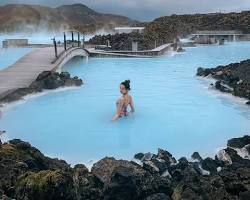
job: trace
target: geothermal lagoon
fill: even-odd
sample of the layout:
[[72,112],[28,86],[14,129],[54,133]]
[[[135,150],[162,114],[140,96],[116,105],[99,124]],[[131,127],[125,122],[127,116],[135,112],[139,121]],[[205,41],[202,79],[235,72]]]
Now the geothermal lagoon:
[[[208,87],[213,80],[199,78],[195,76],[198,67],[214,67],[240,61],[249,58],[250,42],[226,43],[222,46],[200,46],[193,48],[186,48],[186,52],[180,53],[173,52],[157,58],[91,58],[87,59],[75,58],[63,66],[62,71],[68,71],[73,76],[78,76],[83,79],[84,83],[82,87],[65,89],[28,97],[23,101],[12,104],[2,108],[2,114],[0,122],[0,130],[6,130],[7,134],[3,136],[5,140],[16,138],[28,141],[46,155],[61,158],[72,164],[81,162],[87,164],[107,156],[113,156],[119,159],[132,159],[134,154],[140,152],[157,152],[157,148],[166,149],[176,157],[185,156],[189,157],[194,151],[198,151],[203,156],[213,156],[217,150],[225,146],[228,139],[250,133],[250,107],[244,104],[245,100],[221,93]],[[126,79],[131,79],[131,94],[134,99],[136,111],[133,115],[115,122],[110,121],[115,111],[115,102],[119,95],[119,83]],[[33,49],[19,49],[0,50],[1,69],[5,68]]]

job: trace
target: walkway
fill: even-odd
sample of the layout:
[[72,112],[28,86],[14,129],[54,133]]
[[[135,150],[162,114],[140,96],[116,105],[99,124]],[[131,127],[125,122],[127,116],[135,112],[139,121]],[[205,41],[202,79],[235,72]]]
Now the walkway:
[[62,65],[73,57],[78,56],[87,56],[86,51],[80,48],[72,48],[67,50],[63,52],[64,49],[61,47],[58,48],[58,53],[59,57],[55,61],[55,56],[54,47],[47,47],[45,48],[41,48],[31,52],[20,59],[16,63],[5,69],[0,71],[0,98],[1,98],[13,91],[19,88],[28,87],[37,77],[41,72],[55,70],[61,67]]

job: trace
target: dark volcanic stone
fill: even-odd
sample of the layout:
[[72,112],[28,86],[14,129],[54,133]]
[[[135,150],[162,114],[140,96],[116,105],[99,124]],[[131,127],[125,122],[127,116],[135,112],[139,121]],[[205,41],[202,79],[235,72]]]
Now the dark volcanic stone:
[[166,161],[167,165],[170,165],[176,163],[176,159],[171,155],[173,154],[171,154],[167,151],[159,148],[158,151],[157,158],[161,159],[165,161]]
[[170,200],[170,197],[163,193],[157,193],[152,195],[151,195],[145,199],[143,200]]
[[98,177],[103,181],[104,185],[104,199],[118,199],[116,200],[123,199],[142,199],[147,197],[151,194],[156,193],[162,193],[169,194],[171,190],[170,183],[169,179],[166,177],[162,177],[157,174],[152,174],[147,171],[140,166],[128,161],[120,160],[116,160],[113,158],[105,158],[94,164],[91,171],[94,175]]
[[68,79],[64,81],[64,86],[81,86],[83,83],[81,79]]
[[134,158],[140,160],[144,157],[144,154],[142,153],[138,153],[134,155]]
[[250,160],[246,159],[244,159],[236,153],[238,152],[233,149],[229,147],[225,149],[225,151],[230,157],[232,161],[234,166],[238,166],[239,167],[241,166],[250,167]]
[[133,168],[129,167],[119,166],[114,169],[114,170],[111,175],[109,183],[106,187],[105,190],[105,199],[118,199],[116,200],[123,199],[137,199],[139,195],[139,193],[140,181],[141,181],[139,176],[135,175]]
[[199,161],[199,162],[202,161],[202,158],[198,152],[194,152],[191,156],[191,158]]
[[29,94],[41,92],[45,89],[56,89],[60,87],[67,86],[81,86],[83,83],[81,79],[79,79],[76,75],[74,78],[70,78],[70,74],[67,72],[63,72],[60,74],[56,72],[50,71],[45,71],[41,73],[40,73],[35,81],[31,83],[29,87],[24,88],[20,88],[16,90],[15,90],[6,96],[4,96],[1,100],[0,98],[0,103],[7,103],[19,100],[23,98],[25,96]]
[[213,78],[217,80],[216,85],[215,83],[215,88],[221,91],[222,92],[230,93],[233,95],[246,98],[246,99],[250,100],[250,59],[242,61],[239,63],[234,63],[227,65],[223,66],[219,66],[215,68],[207,68],[209,69],[199,68],[197,70],[197,75],[201,76],[205,76],[209,73]]
[[142,159],[140,160],[145,161],[149,161],[156,157],[156,155],[152,153],[148,152],[150,153],[145,153]]
[[189,164],[188,160],[184,157],[182,157],[178,160],[178,164],[175,166],[178,167],[180,169],[185,169]]
[[[241,200],[249,199],[250,191],[250,160],[241,158],[235,150],[229,147],[223,150],[231,158],[232,162],[225,164],[217,159],[207,158],[198,162],[190,162],[184,157],[180,158],[177,163],[172,160],[175,160],[169,152],[160,149],[157,155],[148,153],[143,161],[143,167],[133,162],[124,160],[118,160],[107,157],[95,163],[90,172],[84,165],[80,164],[76,165],[72,168],[64,161],[49,158],[45,156],[37,149],[28,143],[18,139],[15,139],[1,145],[0,152],[0,199],[8,198],[24,200],[33,199],[41,200],[44,199],[67,199],[78,200],[80,199],[93,200],[162,200],[166,199],[181,200],[179,199],[187,200],[191,199],[198,200],[212,200],[216,199],[221,200]],[[213,173],[208,174],[203,171],[208,170]],[[217,171],[217,166],[221,166],[221,170]],[[247,149],[249,146],[243,146]]]
[[44,80],[45,89],[55,89],[60,87],[63,86],[64,82],[60,79],[59,80],[59,76],[55,75],[49,75],[51,76],[47,77],[48,78]]
[[182,170],[177,168],[178,169],[171,170],[171,176],[172,176],[174,180],[178,182],[182,180],[184,175],[183,176],[183,171]]
[[240,192],[239,196],[239,200],[249,200],[250,198],[250,191],[246,191],[244,192]]
[[217,167],[219,167],[217,162],[211,158],[208,158],[204,159],[201,163],[201,165],[203,169],[213,173],[217,172]]
[[151,161],[147,161],[143,162],[143,168],[153,174],[155,173],[159,173],[159,168]]
[[52,72],[50,71],[43,71],[43,72],[39,74],[36,80],[36,81],[40,81],[45,79],[49,76],[50,76]]
[[42,92],[42,91],[45,87],[45,83],[42,81],[34,81],[35,82],[31,83],[30,88],[31,88],[35,91],[38,92]]
[[91,173],[89,173],[87,168],[83,165],[81,164],[77,164],[79,165],[75,165],[74,170],[73,179],[76,192],[76,199],[83,199],[94,200],[103,199],[103,184],[100,179],[99,179]]
[[249,189],[250,183],[249,184],[250,176],[250,169],[248,168],[236,167],[238,168],[230,167],[226,170],[222,170],[219,174],[223,181],[225,185],[225,187],[228,193],[232,195],[237,195],[238,197],[240,193],[243,193],[250,190]]
[[83,174],[87,174],[89,172],[85,165],[81,164],[78,164],[74,166],[74,170],[78,172],[79,173]]
[[199,162],[195,162],[191,164],[191,167],[195,170],[197,174],[202,175],[203,175],[203,171]]
[[21,200],[30,199],[44,200],[45,199],[59,199],[70,200],[75,199],[74,187],[73,182],[72,176],[68,172],[58,171],[41,171],[37,173],[30,172],[23,175],[18,178],[16,192],[16,198]]
[[249,155],[250,155],[250,145],[246,145],[245,147]]
[[171,192],[170,182],[168,178],[161,177],[157,175],[153,176],[149,174],[145,171],[136,167],[128,167],[121,166],[114,168],[110,178],[110,181],[106,184],[104,193],[105,199],[118,199],[116,200],[122,199],[126,200],[129,199],[133,200],[134,199],[141,199],[145,198],[150,194],[159,192],[160,193],[170,194]]
[[10,140],[9,143],[15,145],[17,149],[23,150],[27,150],[27,149],[31,148],[31,147],[30,143],[22,141],[23,140],[17,139],[12,139],[14,140]]
[[247,145],[250,144],[250,136],[246,135],[240,138],[235,138],[228,140],[227,146],[229,147],[238,148],[242,148]]
[[188,199],[186,200],[192,199],[196,200],[197,199],[201,199],[199,200],[206,199],[210,200],[219,199],[230,199],[230,197],[226,190],[224,183],[221,177],[217,175],[211,176],[202,176],[197,173],[192,167],[187,167],[183,172],[183,179],[175,186],[174,191],[172,195],[172,199]]
[[211,72],[211,70],[209,69],[204,68],[200,67],[197,69],[197,74],[195,75],[200,76],[208,76]]
[[69,72],[61,72],[60,74],[60,78],[63,80],[68,79],[70,79],[70,75]]
[[168,165],[164,160],[156,158],[152,158],[151,160],[154,165],[155,166],[156,166],[158,170],[157,171],[162,174],[163,173],[168,169]]
[[186,50],[181,47],[180,46],[177,50],[177,52],[185,52]]
[[134,163],[124,160],[117,160],[111,157],[105,157],[94,164],[91,170],[92,173],[100,179],[103,183],[107,183],[108,180],[114,168],[122,165],[123,166],[127,166],[129,167],[134,166]]
[[230,93],[233,91],[231,90],[223,85],[222,86],[222,81],[216,81],[215,86],[216,89],[222,91],[220,92]]

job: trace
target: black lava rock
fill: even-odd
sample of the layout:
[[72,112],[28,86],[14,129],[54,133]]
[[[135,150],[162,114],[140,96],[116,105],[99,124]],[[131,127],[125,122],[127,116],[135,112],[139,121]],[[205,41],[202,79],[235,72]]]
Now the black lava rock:
[[194,152],[191,156],[191,158],[199,161],[199,162],[203,160],[199,153],[198,152]]
[[34,82],[31,83],[29,87],[25,88],[20,88],[5,96],[0,99],[0,103],[7,103],[15,101],[22,99],[25,95],[41,92],[45,89],[51,90],[52,89],[58,89],[56,88],[67,86],[67,87],[74,86],[81,86],[84,82],[76,76],[72,78],[70,78],[70,74],[67,72],[61,72],[60,74],[56,72],[50,71],[45,71],[41,73],[40,73]]
[[243,148],[245,146],[250,144],[250,136],[246,135],[246,136],[241,137],[243,138],[233,138],[229,140],[228,141],[227,145],[228,147],[239,148]]

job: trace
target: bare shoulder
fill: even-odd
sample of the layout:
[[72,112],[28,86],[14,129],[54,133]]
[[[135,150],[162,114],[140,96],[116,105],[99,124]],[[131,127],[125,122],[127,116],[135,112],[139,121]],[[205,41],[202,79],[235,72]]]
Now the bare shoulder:
[[129,95],[129,101],[131,102],[133,98],[131,97],[133,96]]
[[122,97],[121,96],[118,100],[119,103],[124,103],[125,101],[126,100]]

